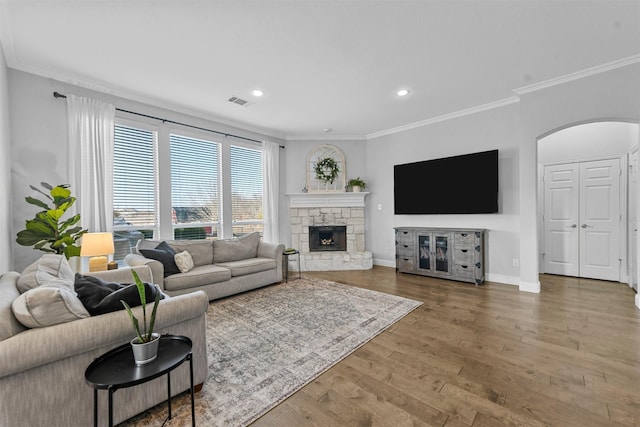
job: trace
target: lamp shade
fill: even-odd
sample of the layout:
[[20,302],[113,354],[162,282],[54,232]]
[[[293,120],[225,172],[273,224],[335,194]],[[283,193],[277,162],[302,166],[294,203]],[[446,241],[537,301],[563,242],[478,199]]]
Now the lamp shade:
[[113,234],[110,232],[98,232],[94,233],[85,233],[82,237],[81,251],[80,256],[101,256],[113,254],[115,251],[113,238]]

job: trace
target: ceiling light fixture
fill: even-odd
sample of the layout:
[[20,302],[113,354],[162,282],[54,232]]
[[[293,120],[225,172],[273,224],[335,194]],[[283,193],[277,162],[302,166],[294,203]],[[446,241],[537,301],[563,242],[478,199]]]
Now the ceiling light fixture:
[[323,131],[326,133],[328,133],[332,131],[332,129],[330,128],[325,128]]
[[256,97],[260,97],[264,95],[264,92],[262,90],[258,89],[255,89],[251,91],[251,94]]
[[409,90],[407,89],[401,89],[396,92],[397,96],[402,97],[407,96],[409,94]]

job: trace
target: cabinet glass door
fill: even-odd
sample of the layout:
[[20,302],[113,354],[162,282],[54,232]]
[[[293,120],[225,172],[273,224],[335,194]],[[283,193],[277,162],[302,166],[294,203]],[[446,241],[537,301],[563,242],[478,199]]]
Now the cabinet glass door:
[[439,272],[450,272],[449,265],[449,236],[445,235],[435,235],[435,270]]
[[419,269],[430,270],[431,268],[431,240],[429,235],[418,235],[419,245]]

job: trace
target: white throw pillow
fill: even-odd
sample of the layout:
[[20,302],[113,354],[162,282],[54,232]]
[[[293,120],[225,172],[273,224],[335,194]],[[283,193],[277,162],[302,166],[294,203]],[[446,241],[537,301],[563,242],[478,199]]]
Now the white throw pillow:
[[194,266],[194,262],[191,255],[187,250],[182,252],[178,253],[174,256],[174,260],[177,266],[181,273],[185,273],[191,270]]
[[42,286],[57,287],[65,288],[73,291],[74,281],[74,273],[64,255],[50,254],[43,254],[40,259],[25,268],[17,282],[16,286],[20,293]]
[[16,318],[20,323],[29,328],[44,327],[72,321],[90,316],[90,315],[74,292],[65,288],[55,287],[41,286],[36,288],[28,290],[16,298],[12,304],[12,309]]

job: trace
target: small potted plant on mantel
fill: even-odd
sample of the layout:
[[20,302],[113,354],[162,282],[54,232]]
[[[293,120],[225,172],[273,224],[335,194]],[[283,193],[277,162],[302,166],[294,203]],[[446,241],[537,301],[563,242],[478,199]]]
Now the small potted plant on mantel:
[[366,182],[359,177],[351,179],[348,182],[348,186],[351,187],[352,191],[355,192],[359,192],[366,188]]
[[125,301],[121,300],[132,322],[136,336],[131,341],[135,361],[136,365],[143,365],[151,362],[156,359],[161,334],[153,332],[156,314],[160,299],[160,291],[156,292],[155,300],[149,322],[147,324],[146,307],[147,304],[146,299],[145,285],[140,279],[136,271],[131,269],[141,302],[143,316],[141,329],[138,319],[134,316],[130,306]]

